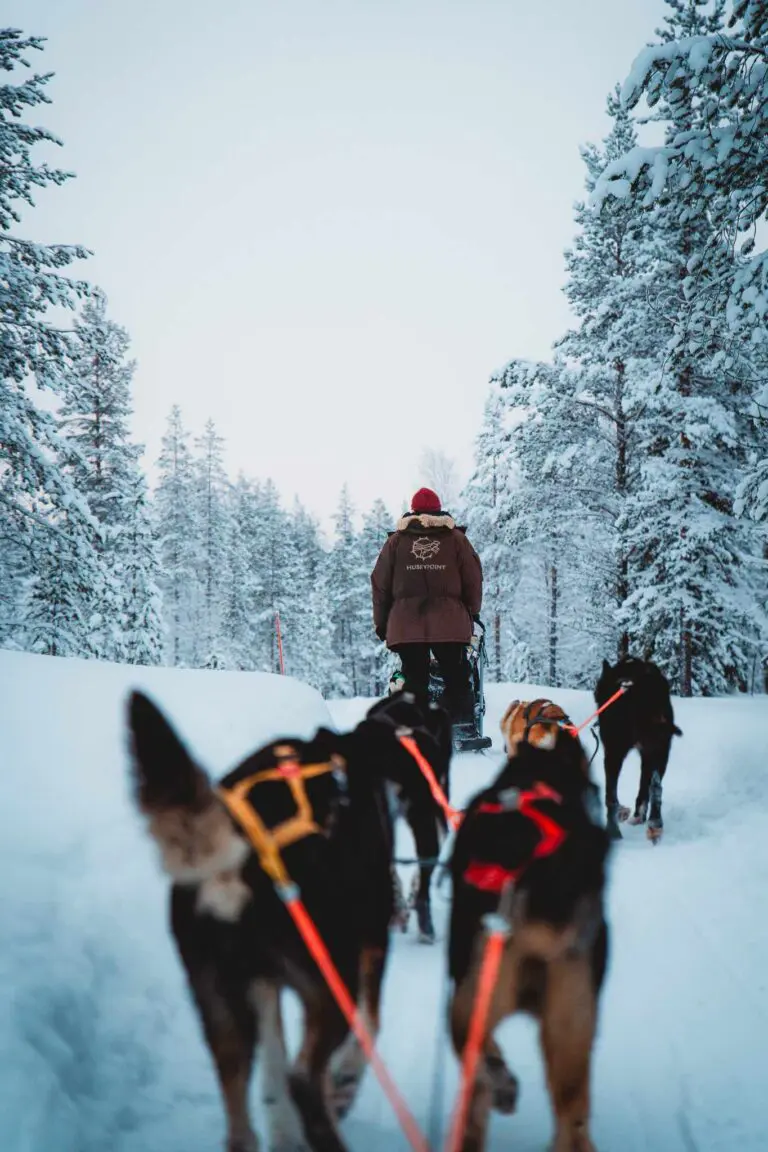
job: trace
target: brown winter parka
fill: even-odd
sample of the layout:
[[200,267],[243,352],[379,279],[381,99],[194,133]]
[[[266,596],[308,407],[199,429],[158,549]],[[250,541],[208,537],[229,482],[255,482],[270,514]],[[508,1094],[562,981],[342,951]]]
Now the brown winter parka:
[[464,532],[447,512],[408,514],[398,521],[397,530],[390,535],[379,556],[371,576],[375,631],[391,648],[412,643],[468,643],[472,635],[472,618],[480,612],[482,600],[482,572],[480,560]]

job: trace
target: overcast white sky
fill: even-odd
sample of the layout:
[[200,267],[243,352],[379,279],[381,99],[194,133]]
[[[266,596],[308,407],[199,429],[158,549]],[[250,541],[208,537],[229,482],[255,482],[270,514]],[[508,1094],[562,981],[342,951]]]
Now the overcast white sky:
[[382,495],[394,512],[422,480],[416,466],[423,447],[442,448],[468,472],[490,373],[513,357],[543,358],[568,323],[562,252],[574,235],[572,204],[584,191],[579,144],[606,134],[605,97],[661,21],[663,0],[296,0],[160,0],[4,0],[3,22],[49,38],[45,53],[32,54],[36,69],[57,73],[48,90],[55,103],[35,116],[65,140],[56,161],[78,175],[61,189],[42,192],[22,231],[32,239],[83,243],[96,253],[81,273],[107,291],[112,317],[128,328],[137,360],[134,424],[152,474],[169,408],[177,401],[194,434],[210,415],[226,440],[228,470],[273,478],[288,500],[295,494],[326,521],[346,480],[361,509]]

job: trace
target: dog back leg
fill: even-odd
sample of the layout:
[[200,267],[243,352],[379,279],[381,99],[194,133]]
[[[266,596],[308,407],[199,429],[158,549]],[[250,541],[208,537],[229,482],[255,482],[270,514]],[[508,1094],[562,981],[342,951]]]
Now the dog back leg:
[[636,825],[645,823],[647,818],[652,776],[654,772],[654,761],[655,757],[646,750],[641,750],[641,766],[640,783],[633,813],[629,820],[629,824]]
[[271,981],[255,980],[250,988],[250,999],[256,1010],[259,1023],[261,1064],[263,1068],[262,1099],[266,1120],[268,1152],[302,1152],[309,1147],[305,1141],[302,1125],[288,1090],[288,1065],[280,1000],[280,988]]
[[[344,1119],[353,1103],[359,1089],[366,1066],[366,1058],[354,1034],[350,1031],[340,1049],[336,1051],[331,1063],[331,1075],[332,1089],[331,1104],[338,1119]],[[375,1041],[380,1028],[380,1008],[383,977],[386,960],[385,950],[381,948],[366,947],[362,950],[360,968],[360,992],[358,1003],[362,1022]]]
[[630,816],[630,810],[619,804],[618,795],[618,782],[625,754],[609,744],[605,746],[604,760],[605,772],[605,797],[608,833],[612,839],[621,839],[622,835],[618,823],[625,820]]
[[304,1030],[302,1046],[289,1075],[290,1091],[301,1118],[306,1140],[313,1152],[347,1152],[330,1105],[330,1073],[329,1064],[332,1054],[341,1045],[348,1033],[347,1025],[327,986],[317,986],[310,992],[305,990],[300,993],[304,1009]]
[[590,964],[587,956],[580,956],[550,962],[541,1019],[541,1042],[547,1070],[547,1078],[556,1124],[556,1133],[551,1152],[595,1152],[589,1133],[590,1096],[589,1091],[591,1056],[596,1024],[596,1000]]
[[[419,859],[424,860],[437,860],[440,848],[437,819],[433,808],[422,809],[413,804],[409,808],[405,818],[411,830]],[[416,913],[421,943],[435,943],[435,932],[432,914],[430,893],[435,864],[423,863],[418,866],[418,887],[412,904]]]
[[190,986],[201,1016],[205,1036],[214,1061],[226,1110],[228,1131],[226,1152],[258,1152],[259,1144],[251,1123],[248,1108],[248,1091],[253,1065],[258,1025],[256,1015],[248,1000],[246,989],[228,983],[210,966],[190,975]]
[[[500,1111],[511,1111],[517,1101],[517,1081],[508,1069],[492,1036],[499,1023],[516,1008],[517,982],[516,963],[509,942],[505,948],[488,1015],[482,1049],[483,1057],[480,1061],[470,1100],[467,1124],[460,1152],[483,1152],[486,1146],[490,1107],[498,1107],[505,1090],[507,1099],[512,1099],[512,1108],[499,1108]],[[454,991],[449,1010],[451,1037],[457,1059],[462,1060],[467,1041],[476,995],[481,953],[478,947],[472,969]]]
[[663,829],[662,806],[663,779],[666,771],[670,749],[670,745],[668,741],[654,758],[650,772],[649,791],[649,807],[647,836],[651,841],[656,842],[661,838]]

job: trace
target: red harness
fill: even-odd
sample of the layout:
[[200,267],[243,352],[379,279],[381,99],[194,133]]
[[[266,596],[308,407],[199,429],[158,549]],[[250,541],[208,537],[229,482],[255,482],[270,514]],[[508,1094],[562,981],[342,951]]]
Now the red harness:
[[554,820],[535,808],[536,801],[548,799],[562,804],[562,796],[544,784],[537,783],[532,789],[518,793],[514,807],[500,803],[483,803],[475,810],[481,814],[498,814],[515,810],[532,821],[540,833],[540,839],[531,857],[512,871],[499,865],[474,861],[470,863],[464,873],[464,881],[485,892],[500,893],[507,883],[517,881],[534,860],[548,856],[557,851],[566,838],[567,832]]

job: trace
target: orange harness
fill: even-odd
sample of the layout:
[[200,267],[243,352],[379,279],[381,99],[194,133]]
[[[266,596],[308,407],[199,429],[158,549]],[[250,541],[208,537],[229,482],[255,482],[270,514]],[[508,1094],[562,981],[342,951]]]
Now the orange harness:
[[[260,865],[266,874],[278,885],[289,886],[291,882],[282,857],[283,848],[311,835],[324,833],[322,827],[316,822],[305,784],[305,780],[337,771],[341,763],[332,761],[312,764],[300,764],[296,758],[296,749],[287,745],[278,745],[274,750],[278,762],[276,767],[258,771],[228,787],[218,786],[217,794],[247,835],[257,855]],[[269,829],[247,797],[256,785],[271,781],[284,781],[289,787],[296,805],[296,815]]]

